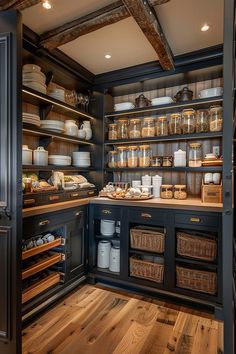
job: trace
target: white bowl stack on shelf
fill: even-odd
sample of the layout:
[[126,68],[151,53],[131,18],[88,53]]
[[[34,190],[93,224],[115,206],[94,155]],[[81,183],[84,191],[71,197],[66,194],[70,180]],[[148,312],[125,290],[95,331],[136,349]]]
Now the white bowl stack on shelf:
[[36,126],[39,127],[40,127],[41,123],[40,121],[40,117],[38,115],[30,113],[23,112],[22,116],[23,120],[23,123],[31,124]]
[[163,97],[153,98],[151,101],[151,103],[153,106],[160,105],[168,104],[173,103],[173,99],[171,97],[167,96]]
[[47,90],[45,82],[46,82],[46,77],[42,72],[40,67],[34,64],[27,64],[23,66],[23,85],[45,94],[47,93]]
[[124,102],[122,103],[118,103],[114,105],[114,110],[117,111],[127,110],[135,108],[134,104],[131,102]]
[[65,127],[65,123],[61,121],[55,120],[42,120],[41,123],[41,128],[47,130],[48,130],[59,133],[64,133]]
[[55,99],[65,102],[65,90],[63,89],[56,88],[52,89],[49,93],[49,96]]
[[61,166],[71,166],[71,158],[70,156],[60,155],[49,155],[48,157],[48,161],[50,165]]
[[91,163],[90,152],[82,152],[78,151],[80,152],[73,152],[73,166],[78,167],[82,167],[86,168],[91,166]]
[[203,99],[206,98],[221,96],[223,95],[223,87],[214,87],[216,88],[205,89],[200,91],[199,96],[199,98]]

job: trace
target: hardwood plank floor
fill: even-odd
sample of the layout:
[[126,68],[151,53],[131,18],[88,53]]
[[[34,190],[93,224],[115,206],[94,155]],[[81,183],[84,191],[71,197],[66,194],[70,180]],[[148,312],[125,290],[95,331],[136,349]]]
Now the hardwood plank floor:
[[23,354],[156,354],[212,354],[223,353],[223,324],[215,321],[209,316],[205,314],[144,297],[109,290],[96,286],[84,285],[61,302],[44,314],[23,330],[22,336],[23,340]]

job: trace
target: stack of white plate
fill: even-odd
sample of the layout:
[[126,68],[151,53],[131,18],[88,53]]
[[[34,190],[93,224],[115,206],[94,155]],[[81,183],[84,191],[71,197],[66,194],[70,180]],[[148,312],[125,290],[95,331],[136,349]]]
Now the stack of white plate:
[[86,167],[84,168],[91,166],[91,163],[90,152],[73,152],[73,166],[80,167]]
[[173,103],[173,99],[171,97],[167,96],[163,97],[160,97],[152,99],[151,102],[153,106],[157,105],[161,105],[166,104]]
[[34,125],[38,127],[40,127],[40,117],[38,115],[29,113],[23,112],[23,123],[26,123]]
[[46,76],[41,72],[41,68],[39,66],[32,64],[27,64],[23,66],[23,85],[24,85],[38,91],[44,93],[45,95],[47,91],[45,82],[46,80]]
[[50,91],[49,96],[58,100],[65,102],[65,90],[63,89],[52,89],[54,90]]
[[61,121],[55,120],[42,120],[41,123],[41,128],[44,129],[52,131],[59,133],[63,133],[65,129],[65,123]]
[[214,87],[216,88],[205,89],[200,91],[199,96],[199,98],[206,98],[219,96],[223,95],[223,87]]
[[70,156],[60,155],[50,155],[49,154],[48,159],[49,164],[59,166],[70,166],[71,164],[71,158]]
[[115,104],[114,109],[116,111],[126,110],[133,109],[135,107],[133,103],[131,102],[125,102],[121,103]]

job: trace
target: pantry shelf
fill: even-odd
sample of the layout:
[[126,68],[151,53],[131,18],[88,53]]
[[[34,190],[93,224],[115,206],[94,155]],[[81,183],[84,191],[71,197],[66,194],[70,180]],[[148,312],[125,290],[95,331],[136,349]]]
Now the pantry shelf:
[[46,251],[51,250],[51,249],[62,245],[62,239],[60,238],[57,239],[51,242],[38,246],[28,250],[22,252],[22,260],[25,260],[31,257],[39,254]]
[[47,258],[35,263],[35,264],[30,267],[27,268],[22,271],[22,280],[23,280],[45,269],[46,269],[59,262],[62,260],[62,254],[60,253],[56,253],[48,257]]
[[62,166],[50,165],[46,166],[30,165],[23,165],[23,171],[43,171],[41,172],[48,171],[68,171],[83,172],[94,171],[97,170],[91,167],[86,168],[70,166]]
[[130,249],[129,252],[130,254],[139,255],[149,255],[155,257],[160,257],[164,259],[164,257],[163,253],[161,253],[146,251],[142,250]]
[[201,167],[156,167],[150,166],[152,167],[141,167],[131,168],[127,167],[115,168],[105,168],[104,170],[107,172],[122,172],[126,171],[127,172],[146,171],[155,171],[159,170],[161,171],[180,172],[219,172],[223,170],[222,166]]

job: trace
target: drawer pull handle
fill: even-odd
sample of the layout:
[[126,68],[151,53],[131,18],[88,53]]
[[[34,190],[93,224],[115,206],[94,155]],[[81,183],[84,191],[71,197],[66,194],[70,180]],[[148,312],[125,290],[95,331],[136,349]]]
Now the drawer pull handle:
[[88,195],[93,195],[94,193],[94,191],[90,191],[89,190]]
[[111,214],[111,211],[109,210],[104,209],[103,211],[102,209],[102,213],[109,215]]
[[39,221],[39,226],[44,226],[49,224],[51,222],[49,220],[45,220],[40,222]]
[[143,213],[142,212],[141,217],[146,218],[152,218],[152,215],[147,213]]
[[73,193],[72,192],[71,197],[78,197],[79,195],[79,193]]
[[83,211],[80,211],[76,212],[75,216],[79,216],[83,215]]
[[190,218],[191,223],[192,222],[198,223],[202,220],[201,219],[196,217],[191,217],[193,218]]
[[60,199],[59,198],[59,196],[49,196],[49,200],[52,201]]

